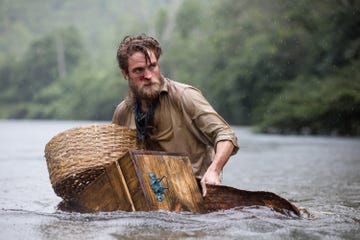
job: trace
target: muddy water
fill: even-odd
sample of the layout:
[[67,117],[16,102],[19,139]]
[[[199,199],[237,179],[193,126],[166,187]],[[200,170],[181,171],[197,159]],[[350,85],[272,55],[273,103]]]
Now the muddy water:
[[306,208],[313,214],[310,218],[305,215],[298,217],[285,216],[265,208],[253,207],[223,211],[207,214],[173,213],[164,211],[154,212],[138,212],[134,213],[118,212],[89,214],[69,213],[60,211],[56,208],[60,200],[53,192],[49,180],[43,152],[45,144],[56,134],[71,127],[83,125],[90,122],[28,121],[0,121],[0,239],[245,239],[358,239],[360,231],[360,138],[354,138],[264,135],[252,134],[249,128],[235,127],[241,148],[238,154],[231,158],[224,170],[223,184],[249,190],[261,190],[274,192],[290,200],[298,206]]

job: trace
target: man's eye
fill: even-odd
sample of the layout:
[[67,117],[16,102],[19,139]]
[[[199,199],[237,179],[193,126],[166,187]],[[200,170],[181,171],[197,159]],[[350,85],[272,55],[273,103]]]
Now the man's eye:
[[156,64],[151,64],[149,67],[150,70],[154,70],[156,68]]
[[139,74],[143,72],[143,70],[139,68],[135,69],[132,71],[136,74]]

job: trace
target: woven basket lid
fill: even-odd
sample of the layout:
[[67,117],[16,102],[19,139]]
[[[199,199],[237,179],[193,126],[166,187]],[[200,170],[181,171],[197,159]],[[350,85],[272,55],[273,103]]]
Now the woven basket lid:
[[106,165],[118,159],[130,149],[140,149],[136,135],[136,130],[113,124],[92,124],[73,128],[60,133],[52,138],[46,145],[45,150],[45,156],[48,168],[51,183],[56,194],[66,200],[70,199],[80,192],[98,176],[103,172]]

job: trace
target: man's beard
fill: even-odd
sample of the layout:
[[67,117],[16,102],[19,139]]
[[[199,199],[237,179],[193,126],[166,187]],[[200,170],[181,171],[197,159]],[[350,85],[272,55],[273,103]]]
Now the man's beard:
[[131,80],[129,80],[129,86],[131,91],[134,95],[137,98],[151,101],[157,98],[159,95],[163,86],[164,82],[164,80],[162,76],[160,76],[157,81],[151,81],[151,85],[149,86],[143,86],[139,88],[134,83],[133,85]]

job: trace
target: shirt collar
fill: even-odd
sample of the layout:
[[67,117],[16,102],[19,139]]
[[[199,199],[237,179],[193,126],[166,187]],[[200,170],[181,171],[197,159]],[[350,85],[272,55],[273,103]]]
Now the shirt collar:
[[169,89],[169,82],[170,80],[164,77],[163,76],[164,83],[160,92],[160,94],[166,92],[164,93],[168,93]]

